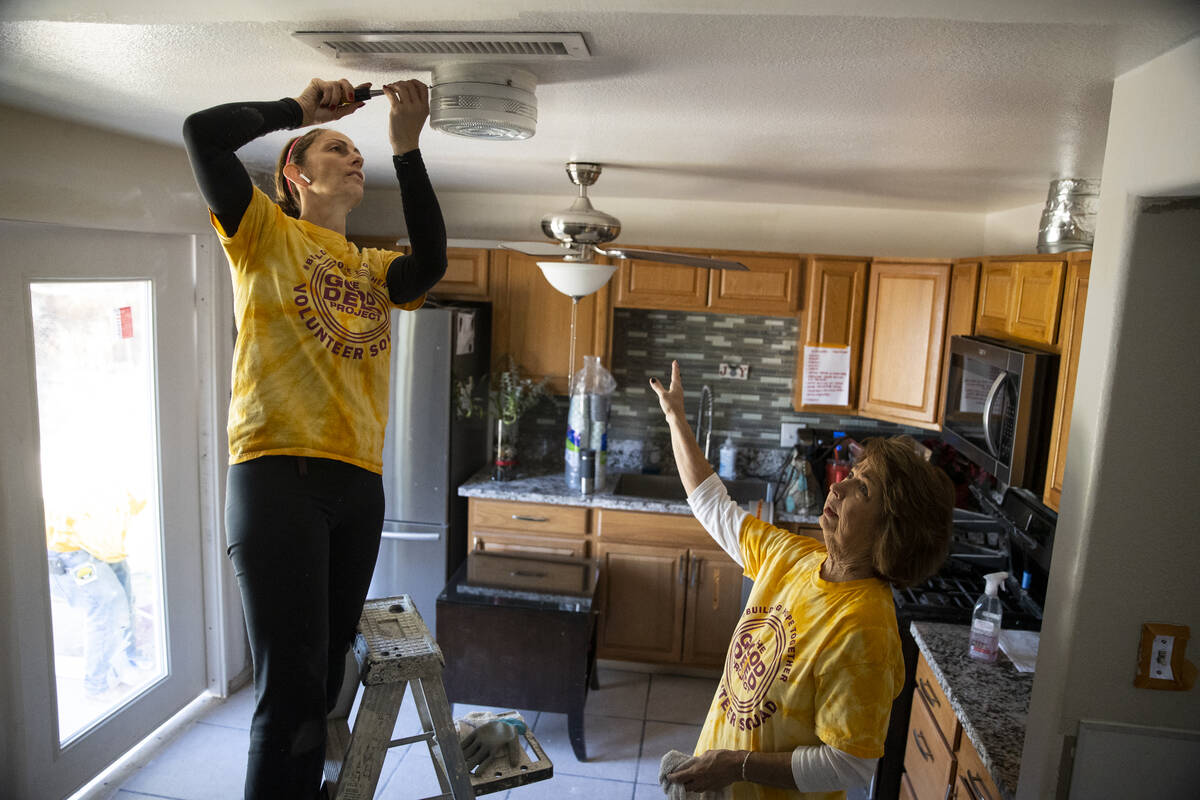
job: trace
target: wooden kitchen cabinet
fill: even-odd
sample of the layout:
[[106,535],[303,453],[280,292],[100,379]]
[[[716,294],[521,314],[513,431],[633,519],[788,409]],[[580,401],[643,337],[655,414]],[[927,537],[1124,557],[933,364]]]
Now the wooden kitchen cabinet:
[[[706,311],[708,302],[709,270],[633,259],[620,261],[618,272],[614,279],[615,288],[614,307],[637,308],[661,310],[691,310]],[[670,248],[674,252],[698,254],[694,251],[681,248]]]
[[1055,347],[1067,258],[1063,255],[1030,255],[1026,256],[984,258],[981,269],[978,308],[975,329],[976,334],[996,338],[1023,342],[1046,348]]
[[724,663],[725,652],[741,612],[742,569],[723,552],[712,547],[712,540],[694,518],[686,516],[602,509],[598,511],[596,554],[601,564],[601,626],[598,645],[600,657],[660,663],[680,663],[697,666],[718,666]]
[[956,800],[1001,800],[1002,797],[977,751],[969,738],[964,735],[961,739],[957,751],[957,779],[954,785],[954,791],[950,796]]
[[942,357],[942,378],[939,395],[938,425],[943,426],[946,403],[945,392],[945,377],[949,367],[951,338],[957,335],[973,335],[975,331],[976,311],[979,292],[979,279],[982,263],[981,259],[959,259],[954,261],[951,272],[950,289],[946,319],[946,331]]
[[[803,296],[803,311],[799,322],[793,400],[793,410],[823,413],[849,413],[855,410],[858,397],[859,374],[862,358],[862,343],[869,259],[832,256],[810,256],[805,259],[805,276]],[[806,344],[848,346],[850,350],[850,371],[848,405],[835,405],[803,404],[803,394]]]
[[742,252],[723,251],[706,253],[712,256],[742,262],[750,271],[724,270],[709,270],[708,310],[712,312],[774,316],[791,316],[800,310],[802,263],[798,256],[779,254],[753,254]]
[[581,368],[584,355],[598,355],[603,364],[610,366],[611,328],[610,290],[608,285],[578,301],[575,331],[575,363],[570,365],[572,299],[560,293],[549,284],[536,264],[536,258],[511,251],[493,251],[491,260],[493,309],[493,368],[504,368],[507,356],[511,356],[524,373],[539,379],[546,376],[552,393],[567,395],[569,376]]
[[937,428],[948,301],[952,266],[950,261],[905,260],[872,261],[868,286],[862,366],[862,380],[858,404],[859,412],[866,416],[927,428]]
[[1061,352],[1060,362],[1043,502],[1057,512],[1060,506],[1070,426],[1080,354],[1080,349],[1090,273],[1091,252],[1070,253],[1064,291],[1058,344]]
[[741,594],[743,579],[743,569],[722,550],[688,550],[688,585],[685,607],[682,660],[689,664],[723,665],[732,635],[742,611]]
[[470,498],[468,504],[468,550],[495,553],[587,557],[589,549],[587,535],[592,527],[589,508]]
[[914,692],[904,762],[905,773],[902,782],[915,800],[942,800],[948,796],[954,783],[958,764],[955,752],[961,733],[961,727],[946,697],[935,680],[926,660],[922,654],[918,662],[916,673],[916,688]]
[[[447,273],[428,293],[441,299],[485,301],[490,299],[490,263],[492,251],[484,248],[447,247]],[[370,247],[407,253],[410,248],[397,245],[394,237],[364,236],[353,236],[349,239],[361,248]]]
[[760,315],[791,316],[800,309],[801,260],[799,256],[786,254],[670,248],[674,252],[739,261],[748,267],[750,271],[710,270],[637,260],[623,260],[615,280],[616,288],[614,306],[618,307]]
[[601,620],[598,643],[599,657],[665,663],[679,662],[682,654],[684,607],[686,596],[687,548],[600,540],[596,550],[601,572]]

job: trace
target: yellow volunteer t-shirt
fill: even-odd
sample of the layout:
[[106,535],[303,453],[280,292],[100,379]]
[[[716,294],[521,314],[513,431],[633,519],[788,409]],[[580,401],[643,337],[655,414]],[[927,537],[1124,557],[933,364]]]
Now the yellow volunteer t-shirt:
[[[904,669],[898,630],[890,588],[884,581],[875,578],[848,582],[826,582],[818,573],[828,553],[819,541],[778,529],[748,515],[739,534],[746,574],[754,580],[754,588],[732,638],[722,677],[695,749],[696,756],[713,749],[791,752],[796,746],[825,744],[864,759],[882,756],[892,702],[904,686]],[[739,781],[732,786],[734,800],[817,799],[844,798],[844,792],[804,793]]]
[[[362,250],[335,232],[286,215],[257,188],[234,236],[226,236],[215,216],[210,214],[231,266],[238,333],[234,356],[232,395],[228,423],[231,465],[266,455],[290,455],[336,459],[381,474],[382,445],[387,416],[391,335],[386,269],[397,253],[369,248]],[[400,308],[413,309],[422,306],[423,297]]]

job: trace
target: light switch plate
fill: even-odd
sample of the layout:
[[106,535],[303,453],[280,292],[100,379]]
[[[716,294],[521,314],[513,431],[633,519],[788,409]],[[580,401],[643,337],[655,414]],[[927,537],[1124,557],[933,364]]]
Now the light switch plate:
[[1139,688],[1177,690],[1186,690],[1195,684],[1196,667],[1184,657],[1190,632],[1189,627],[1162,623],[1144,623],[1141,630],[1137,670],[1133,684]]
[[806,427],[805,423],[793,422],[782,422],[780,428],[780,447],[791,447],[797,444],[798,430]]

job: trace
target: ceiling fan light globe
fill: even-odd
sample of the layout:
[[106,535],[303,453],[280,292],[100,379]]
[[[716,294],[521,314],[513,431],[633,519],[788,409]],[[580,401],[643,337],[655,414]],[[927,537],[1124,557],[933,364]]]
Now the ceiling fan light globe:
[[578,298],[589,295],[599,290],[606,284],[617,269],[616,265],[572,262],[547,262],[539,261],[537,263],[547,281],[559,292],[573,298]]

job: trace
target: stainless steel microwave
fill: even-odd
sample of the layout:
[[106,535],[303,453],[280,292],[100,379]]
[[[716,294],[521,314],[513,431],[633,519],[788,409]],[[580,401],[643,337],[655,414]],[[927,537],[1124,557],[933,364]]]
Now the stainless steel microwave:
[[946,381],[943,439],[981,468],[1005,484],[1040,491],[1044,482],[1058,367],[1058,355],[1021,345],[982,337],[952,336]]

